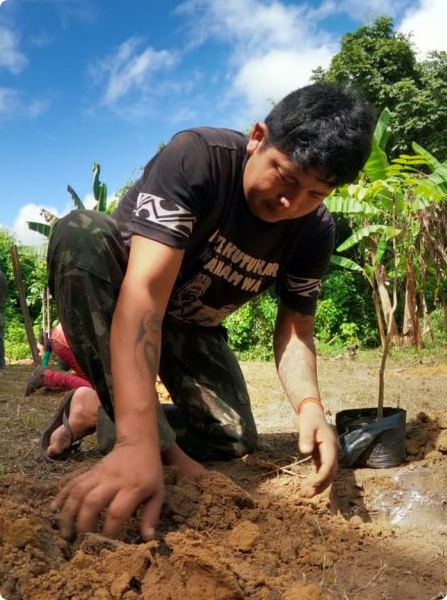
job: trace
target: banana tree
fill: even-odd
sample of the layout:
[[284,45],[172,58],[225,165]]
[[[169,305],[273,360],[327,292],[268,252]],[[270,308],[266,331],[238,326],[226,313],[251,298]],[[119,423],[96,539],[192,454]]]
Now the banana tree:
[[[99,180],[101,166],[97,163],[93,163],[93,192],[96,203],[92,209],[101,212],[107,212],[107,185]],[[42,208],[40,211],[41,216],[44,218],[45,222],[28,222],[27,224],[29,229],[37,232],[48,238],[54,225],[58,221],[58,217],[46,209]],[[71,196],[76,209],[85,209],[85,206],[78,195],[72,187],[68,184],[67,190]]]
[[361,258],[361,265],[339,255],[333,256],[333,263],[363,273],[371,285],[381,339],[383,347],[386,333],[389,328],[393,343],[400,343],[402,339],[395,320],[393,308],[393,296],[390,292],[390,279],[396,277],[398,282],[403,281],[406,286],[406,304],[413,306],[409,312],[412,316],[410,328],[413,342],[420,347],[421,341],[415,301],[417,283],[420,271],[415,247],[420,233],[420,214],[434,203],[438,203],[443,196],[440,167],[434,176],[427,176],[422,169],[427,169],[427,157],[420,155],[409,156],[404,155],[389,163],[384,150],[392,114],[386,110],[380,116],[375,133],[372,151],[358,183],[341,188],[327,200],[328,209],[348,217],[354,230],[352,235],[337,248],[338,253],[356,247]]
[[427,177],[428,157],[420,153],[414,156],[401,156],[390,163],[384,151],[391,114],[385,110],[379,119],[374,138],[372,152],[358,183],[340,189],[327,200],[328,208],[333,212],[338,212],[350,217],[355,228],[351,236],[337,247],[336,252],[342,252],[355,247],[360,248],[362,264],[336,254],[332,259],[335,264],[362,273],[367,279],[373,289],[373,298],[382,344],[382,354],[379,372],[379,389],[377,419],[383,418],[385,368],[391,342],[399,340],[395,316],[398,303],[398,283],[401,279],[406,281],[405,307],[410,306],[412,332],[418,346],[422,342],[417,314],[416,293],[417,256],[414,249],[420,236],[421,214],[435,203],[439,203],[445,194],[442,165],[431,164],[432,174]]
[[[421,258],[421,279],[424,280],[430,276],[436,281],[436,296],[442,306],[444,312],[445,328],[447,332],[447,301],[444,290],[447,278],[447,161],[441,162],[419,145],[414,142],[413,149],[426,160],[427,169],[429,173],[428,178],[443,194],[443,200],[439,203],[433,203],[427,210],[420,212],[420,232],[418,254]],[[420,292],[420,299],[424,320],[424,332],[431,334],[430,320],[424,293]]]

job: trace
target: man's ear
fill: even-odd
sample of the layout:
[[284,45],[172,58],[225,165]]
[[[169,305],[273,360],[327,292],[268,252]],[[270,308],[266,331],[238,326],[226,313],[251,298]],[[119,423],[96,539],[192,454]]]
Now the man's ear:
[[250,156],[266,138],[267,127],[265,123],[256,123],[253,128],[247,145],[247,152]]

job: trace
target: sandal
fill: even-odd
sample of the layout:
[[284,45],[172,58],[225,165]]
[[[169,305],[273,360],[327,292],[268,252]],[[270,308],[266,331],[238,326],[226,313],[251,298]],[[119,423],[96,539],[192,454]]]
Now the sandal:
[[[68,421],[70,410],[71,401],[74,393],[77,390],[71,390],[67,393],[66,393],[53,418],[41,435],[40,442],[40,452],[42,459],[46,462],[50,463],[67,460],[70,457],[78,453],[79,453],[82,440],[73,441],[73,433]],[[50,457],[47,452],[50,442],[50,440],[52,433],[62,425],[64,426],[69,436],[69,445],[56,457]]]
[[27,384],[25,391],[25,397],[27,397],[43,387],[45,387],[45,381],[44,381],[46,369],[44,366],[38,366],[33,373]]

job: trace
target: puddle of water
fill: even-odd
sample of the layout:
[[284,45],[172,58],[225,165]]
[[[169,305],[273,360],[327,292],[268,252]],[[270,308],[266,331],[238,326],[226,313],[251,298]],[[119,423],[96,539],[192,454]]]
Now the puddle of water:
[[400,525],[409,525],[419,527],[447,527],[447,491],[443,488],[442,483],[445,479],[439,474],[430,470],[406,470],[402,469],[391,479],[396,488],[378,494],[371,500],[370,515],[373,521],[381,524]]
[[381,494],[374,503],[375,510],[371,514],[372,520],[380,524],[401,525],[408,525],[420,527],[426,526],[430,527],[439,526],[447,526],[447,499],[443,499],[437,500],[427,496],[416,490],[395,492],[391,497],[385,494]]

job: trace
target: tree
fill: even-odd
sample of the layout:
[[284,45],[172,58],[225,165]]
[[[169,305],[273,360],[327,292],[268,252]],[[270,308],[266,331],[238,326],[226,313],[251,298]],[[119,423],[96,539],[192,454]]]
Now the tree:
[[[409,343],[420,347],[422,343],[418,320],[417,301],[418,292],[423,294],[426,257],[421,241],[424,237],[420,227],[426,222],[425,212],[441,202],[444,197],[447,184],[447,165],[439,162],[419,147],[421,154],[400,156],[389,163],[384,150],[392,114],[385,109],[380,118],[375,132],[372,152],[358,183],[342,187],[326,201],[330,210],[335,213],[339,212],[352,217],[353,233],[337,248],[337,252],[343,252],[356,245],[361,248],[362,265],[341,256],[334,256],[333,261],[340,266],[364,273],[372,288],[379,329],[383,347],[388,343],[387,337],[397,344],[407,337]],[[403,337],[395,320],[397,286],[400,281],[405,292],[405,301],[399,303],[407,317],[404,321]],[[423,171],[433,170],[429,176]],[[391,280],[393,293],[389,293]]]
[[[0,229],[0,267],[5,273],[8,279],[9,287],[5,311],[5,344],[7,357],[11,360],[22,358],[29,355],[30,351],[26,335],[12,263],[11,254],[11,247],[16,243],[12,233],[5,229]],[[19,250],[20,269],[25,286],[26,299],[31,319],[37,329],[41,322],[42,300],[41,291],[45,287],[47,279],[46,266],[44,257],[31,248],[22,246]]]
[[412,142],[416,141],[440,160],[447,158],[447,137],[444,133],[447,129],[447,52],[432,52],[425,60],[418,62],[411,36],[396,32],[393,27],[393,20],[389,17],[383,16],[373,22],[343,36],[341,40],[341,51],[333,57],[328,71],[319,68],[314,71],[313,80],[323,79],[352,85],[361,91],[367,99],[377,107],[379,113],[386,107],[393,113],[393,122],[391,134],[388,141],[387,151],[390,157],[396,157],[400,154],[411,152]]

